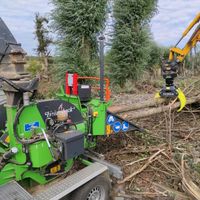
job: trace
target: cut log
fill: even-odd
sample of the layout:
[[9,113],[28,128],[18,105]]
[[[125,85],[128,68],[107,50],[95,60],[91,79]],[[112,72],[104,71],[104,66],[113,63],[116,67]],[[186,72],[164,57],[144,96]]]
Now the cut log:
[[[167,111],[171,108],[171,110],[172,110],[176,109],[180,107],[180,102],[175,102],[175,103],[171,105],[172,104],[166,105],[161,105],[157,107],[155,107],[156,104],[155,101],[148,101],[150,102],[142,103],[140,107],[139,104],[129,106],[129,109],[128,107],[121,109],[116,110],[118,111],[113,110],[111,110],[115,112],[113,113],[121,113],[130,111],[134,110],[135,111],[131,112],[131,118],[129,118],[129,120],[142,118],[157,114]],[[200,95],[194,97],[192,97],[188,99],[186,105],[189,105],[196,102],[200,101]],[[149,108],[149,106],[151,107],[153,108]],[[137,109],[137,110],[135,109],[136,107]],[[154,108],[153,106],[154,105]],[[142,109],[143,108],[145,109]]]
[[[109,111],[113,112],[117,114],[122,113],[129,111],[138,110],[144,108],[150,107],[154,107],[158,105],[158,102],[154,100],[156,99],[153,98],[152,99],[144,101],[143,103],[141,100],[141,102],[133,104],[134,105],[125,106],[127,105],[119,105],[113,106],[109,108]],[[166,102],[165,101],[164,99],[160,99],[159,102],[159,104]]]

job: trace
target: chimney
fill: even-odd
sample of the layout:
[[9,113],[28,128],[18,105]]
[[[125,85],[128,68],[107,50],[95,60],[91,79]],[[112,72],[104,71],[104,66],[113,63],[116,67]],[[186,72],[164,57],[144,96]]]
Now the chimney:
[[0,76],[2,76],[11,79],[18,79],[29,78],[29,74],[25,72],[25,70],[24,66],[26,62],[25,58],[26,52],[22,49],[21,44],[17,43],[17,42],[12,34],[2,19],[0,17]]

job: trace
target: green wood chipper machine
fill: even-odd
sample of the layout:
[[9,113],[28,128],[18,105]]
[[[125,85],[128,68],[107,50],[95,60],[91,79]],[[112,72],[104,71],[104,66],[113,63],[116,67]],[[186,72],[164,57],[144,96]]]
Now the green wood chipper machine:
[[[98,176],[109,170],[113,171],[117,170],[117,167],[104,161],[100,161],[87,153],[98,144],[97,138],[100,136],[104,137],[130,131],[140,131],[141,129],[132,123],[125,120],[107,110],[110,104],[110,97],[109,80],[104,77],[103,46],[104,37],[100,36],[100,77],[80,77],[76,74],[66,73],[65,84],[60,90],[55,99],[37,100],[34,97],[37,91],[39,82],[38,78],[30,79],[30,75],[24,72],[24,57],[25,53],[20,44],[18,44],[4,22],[0,20],[0,75],[1,91],[6,95],[0,101],[0,199],[60,199],[64,198],[75,199],[92,199],[101,200],[108,199],[109,182],[105,175],[100,177]],[[93,97],[92,93],[93,89],[89,84],[79,84],[84,80],[91,80],[95,80],[100,86],[97,88],[100,98]],[[85,166],[74,174],[70,175],[66,172],[70,172],[77,159]],[[39,185],[46,185],[40,192],[30,193],[30,190]],[[82,188],[74,197],[69,195],[78,189]],[[48,184],[54,182],[56,183],[48,185]],[[64,178],[60,179],[64,174]]]

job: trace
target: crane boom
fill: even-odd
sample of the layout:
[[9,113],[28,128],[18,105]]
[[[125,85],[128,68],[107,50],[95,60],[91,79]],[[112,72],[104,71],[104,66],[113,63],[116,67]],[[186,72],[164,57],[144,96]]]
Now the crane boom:
[[189,25],[185,30],[182,35],[184,38],[188,33],[200,20],[200,13],[198,13],[191,23]]
[[[169,56],[169,60],[172,61],[175,59],[174,57],[175,55],[177,56],[176,59],[179,61],[177,62],[182,62],[191,50],[192,48],[196,46],[197,42],[199,42],[200,40],[200,24],[197,23],[199,23],[200,19],[200,12],[195,18],[189,25],[185,30],[183,33],[181,38],[175,46],[176,47],[171,48],[170,51]],[[190,31],[196,24],[198,24],[196,28],[192,35],[185,45],[182,49],[178,48],[177,46],[182,40]]]
[[[172,98],[176,97],[180,100],[181,106],[179,110],[180,111],[183,109],[186,103],[186,99],[184,94],[183,93],[180,88],[177,88],[174,84],[174,78],[177,77],[178,70],[179,68],[179,64],[182,63],[185,58],[192,49],[200,40],[200,24],[198,24],[200,21],[200,13],[198,13],[191,23],[189,25],[182,34],[182,36],[174,47],[170,49],[168,61],[163,64],[162,69],[162,75],[165,80],[165,84],[164,86],[159,93],[157,93],[156,97]],[[196,24],[197,26],[192,35],[185,45],[182,49],[177,47],[177,46],[182,40],[191,30]]]

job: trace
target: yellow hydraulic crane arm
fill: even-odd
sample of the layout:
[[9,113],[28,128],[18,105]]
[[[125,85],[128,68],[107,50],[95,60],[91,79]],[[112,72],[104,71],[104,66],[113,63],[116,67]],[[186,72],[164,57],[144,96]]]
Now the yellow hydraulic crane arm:
[[169,57],[169,61],[172,61],[176,58],[174,58],[175,54],[177,56],[176,59],[179,61],[177,62],[182,62],[185,58],[187,54],[191,51],[192,48],[196,46],[197,42],[199,42],[200,40],[200,24],[199,24],[190,38],[184,47],[185,48],[179,49],[181,48],[176,47],[180,42],[189,32],[195,25],[199,23],[200,19],[200,12],[189,25],[185,30],[182,35],[182,36],[178,42],[174,47],[170,49]]
[[[168,61],[163,64],[162,69],[162,75],[165,80],[165,84],[161,91],[155,95],[157,96],[155,97],[172,98],[176,97],[179,99],[180,103],[180,107],[178,111],[180,111],[185,107],[186,103],[186,99],[184,94],[181,90],[181,89],[176,87],[174,84],[174,79],[177,75],[178,70],[179,66],[179,63],[183,62],[183,61],[193,47],[195,47],[198,41],[199,43],[200,39],[200,23],[199,25],[200,19],[200,13],[198,13],[198,14],[194,19],[189,25],[183,33],[181,37],[177,43],[174,47],[170,49]],[[177,47],[177,46],[182,40],[196,24],[197,24],[198,24],[194,32],[188,41],[182,49]]]
[[188,33],[200,20],[200,13],[198,13],[191,23],[189,25],[185,30],[182,35],[182,37],[185,37]]

